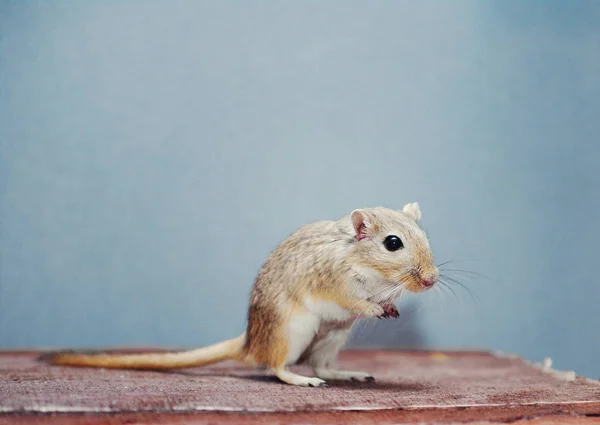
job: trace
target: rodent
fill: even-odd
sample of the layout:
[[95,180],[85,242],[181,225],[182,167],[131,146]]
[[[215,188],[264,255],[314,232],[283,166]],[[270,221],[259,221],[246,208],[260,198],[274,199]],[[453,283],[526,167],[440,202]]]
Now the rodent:
[[[246,331],[236,338],[205,347],[180,352],[137,354],[83,353],[64,351],[46,354],[40,359],[56,365],[112,368],[155,369],[172,369],[207,365],[230,359],[269,369],[282,381],[288,384],[314,387],[326,385],[326,380],[374,381],[367,372],[335,370],[335,362],[357,318],[399,317],[394,302],[404,290],[420,292],[430,289],[440,277],[427,236],[419,225],[421,212],[417,202],[406,204],[401,211],[382,207],[358,209],[336,221],[321,221],[303,226],[288,237],[271,253],[262,266],[252,289],[248,312]],[[299,363],[311,365],[316,377],[301,376],[290,371],[288,367]]]

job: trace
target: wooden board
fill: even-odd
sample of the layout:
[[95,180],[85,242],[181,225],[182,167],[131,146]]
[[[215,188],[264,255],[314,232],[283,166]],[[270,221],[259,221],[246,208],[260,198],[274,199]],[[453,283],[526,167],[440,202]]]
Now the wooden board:
[[[515,357],[502,357],[483,352],[426,352],[367,350],[342,352],[340,365],[346,369],[368,371],[376,377],[376,382],[367,384],[349,383],[333,383],[328,388],[301,388],[282,384],[268,372],[256,370],[231,362],[225,362],[215,366],[177,371],[132,371],[57,367],[38,362],[35,352],[0,353],[0,420],[12,423],[81,423],[81,418],[85,418],[85,423],[162,423],[387,423],[431,421],[517,420],[550,415],[568,415],[569,420],[597,421],[592,415],[600,415],[600,382],[533,366]],[[299,373],[311,374],[310,369],[300,367],[295,369]]]

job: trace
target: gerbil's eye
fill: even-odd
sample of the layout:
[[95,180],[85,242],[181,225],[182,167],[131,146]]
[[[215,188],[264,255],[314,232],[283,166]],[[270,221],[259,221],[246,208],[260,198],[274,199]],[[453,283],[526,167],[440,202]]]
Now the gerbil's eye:
[[384,241],[384,245],[387,250],[390,251],[396,251],[404,247],[402,240],[397,236],[393,235],[388,235]]

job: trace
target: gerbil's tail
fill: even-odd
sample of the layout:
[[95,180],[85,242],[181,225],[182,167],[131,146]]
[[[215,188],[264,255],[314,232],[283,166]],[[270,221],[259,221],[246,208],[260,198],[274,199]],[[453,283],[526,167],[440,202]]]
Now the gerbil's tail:
[[243,361],[243,350],[247,335],[244,333],[238,337],[209,346],[182,352],[166,353],[126,354],[94,353],[92,354],[72,352],[59,352],[42,355],[39,360],[57,365],[125,369],[173,369],[209,365],[228,359]]

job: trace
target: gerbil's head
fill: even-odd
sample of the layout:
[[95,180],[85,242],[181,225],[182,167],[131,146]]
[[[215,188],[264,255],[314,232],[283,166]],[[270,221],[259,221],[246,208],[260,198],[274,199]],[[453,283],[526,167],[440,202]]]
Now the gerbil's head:
[[438,279],[439,275],[429,243],[427,236],[418,223],[421,218],[421,212],[417,202],[406,204],[401,211],[380,207],[354,210],[350,216],[355,235],[356,241],[348,259],[362,268],[367,268],[383,277],[387,281],[396,285],[402,283],[404,288],[414,292],[422,292],[432,287]]

